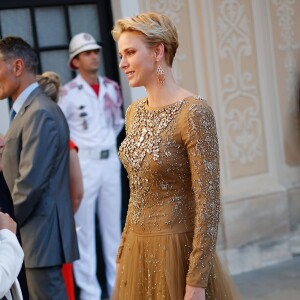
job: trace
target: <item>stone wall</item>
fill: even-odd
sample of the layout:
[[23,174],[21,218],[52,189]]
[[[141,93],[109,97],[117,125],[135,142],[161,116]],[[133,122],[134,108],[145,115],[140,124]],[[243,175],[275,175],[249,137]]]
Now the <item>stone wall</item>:
[[[294,254],[300,253],[300,151],[298,118],[299,108],[300,40],[300,1],[294,0],[147,0],[135,1],[122,7],[121,0],[114,0],[114,18],[129,16],[140,11],[155,11],[169,15],[173,19],[179,30],[180,46],[174,63],[174,76],[180,84],[207,99],[215,113],[220,143],[223,216],[220,226],[218,245],[219,254],[233,275],[288,259]],[[136,92],[128,88],[126,80],[123,80],[123,90],[132,101],[137,98]],[[138,96],[143,95],[145,91],[139,90]]]

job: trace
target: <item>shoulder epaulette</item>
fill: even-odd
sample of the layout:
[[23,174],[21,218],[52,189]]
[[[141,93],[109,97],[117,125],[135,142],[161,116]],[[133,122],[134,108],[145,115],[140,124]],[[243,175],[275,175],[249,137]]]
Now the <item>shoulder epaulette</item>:
[[111,84],[113,85],[115,89],[119,90],[120,88],[119,84],[115,81],[107,77],[102,77],[104,78],[104,82],[105,86],[107,84]]
[[78,84],[76,82],[72,81],[66,85],[66,88],[69,90],[77,88]]

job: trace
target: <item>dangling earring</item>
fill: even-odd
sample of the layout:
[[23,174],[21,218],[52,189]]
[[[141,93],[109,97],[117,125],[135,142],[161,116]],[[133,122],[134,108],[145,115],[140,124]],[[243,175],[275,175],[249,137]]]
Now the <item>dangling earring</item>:
[[162,87],[165,83],[165,75],[164,71],[160,65],[157,68],[156,75],[157,73],[157,80]]

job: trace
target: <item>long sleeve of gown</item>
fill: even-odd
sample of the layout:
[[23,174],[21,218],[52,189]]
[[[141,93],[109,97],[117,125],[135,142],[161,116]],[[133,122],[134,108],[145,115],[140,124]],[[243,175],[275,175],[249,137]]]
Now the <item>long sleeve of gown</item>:
[[195,201],[195,219],[193,243],[192,250],[189,260],[189,268],[186,279],[186,283],[191,286],[200,287],[207,287],[209,275],[213,261],[212,257],[215,252],[220,210],[219,158],[218,143],[215,121],[213,113],[211,109],[205,101],[201,100],[200,104],[195,104],[190,107],[185,120],[182,133],[182,137],[188,153],[192,180],[192,184]]

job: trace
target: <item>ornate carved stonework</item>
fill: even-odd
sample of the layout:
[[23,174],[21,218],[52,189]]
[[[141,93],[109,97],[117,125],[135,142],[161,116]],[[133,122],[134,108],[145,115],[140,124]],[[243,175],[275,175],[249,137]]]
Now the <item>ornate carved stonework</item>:
[[280,31],[281,39],[281,43],[277,45],[279,50],[283,51],[285,54],[285,64],[284,64],[287,74],[286,81],[287,97],[289,101],[289,113],[294,114],[298,114],[299,108],[297,102],[298,85],[297,76],[296,57],[295,52],[300,50],[300,42],[295,42],[294,23],[294,15],[295,13],[294,8],[295,0],[272,0],[273,4],[276,6],[276,10],[278,18],[279,25],[281,32]]
[[228,146],[230,150],[230,160],[243,164],[252,163],[258,158],[264,156],[263,135],[263,125],[261,119],[261,110],[260,101],[256,85],[254,81],[254,75],[252,67],[246,64],[248,60],[254,55],[251,43],[250,36],[249,21],[245,12],[245,8],[239,0],[223,0],[219,6],[218,25],[218,51],[223,64],[228,66],[222,74],[222,108],[225,119],[226,128],[225,132],[227,136]]

